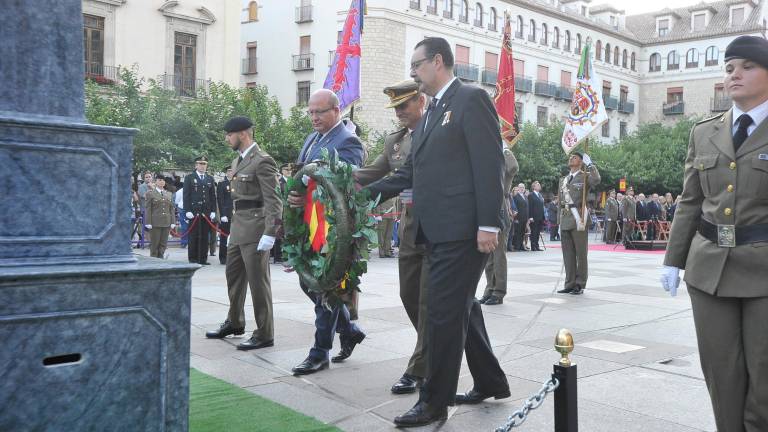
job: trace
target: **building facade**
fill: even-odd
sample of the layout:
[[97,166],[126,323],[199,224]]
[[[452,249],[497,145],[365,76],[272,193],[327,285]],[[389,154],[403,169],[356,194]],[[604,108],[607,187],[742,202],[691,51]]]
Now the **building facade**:
[[84,68],[85,76],[106,85],[119,79],[119,68],[137,67],[139,76],[158,81],[162,86],[183,96],[193,97],[200,91],[205,91],[210,82],[224,82],[233,86],[240,86],[240,71],[234,66],[239,62],[241,22],[239,1],[199,0],[193,2],[186,0],[149,1],[145,0],[82,0],[84,27]]
[[[442,36],[451,43],[456,57],[455,74],[464,81],[494,92],[505,12],[512,18],[518,114],[522,121],[541,125],[566,115],[576,77],[581,48],[589,38],[593,44],[594,66],[600,78],[609,120],[595,136],[608,143],[634,130],[640,122],[674,122],[682,115],[708,116],[731,106],[722,89],[723,50],[732,39],[743,34],[765,35],[765,12],[762,2],[727,0],[629,17],[611,5],[592,5],[590,0],[368,0],[362,44],[362,96],[354,111],[369,127],[380,132],[394,129],[394,116],[381,89],[408,76],[410,58],[414,45],[427,36]],[[266,85],[285,109],[306,103],[310,93],[323,85],[349,5],[349,0],[290,0],[242,0],[241,85]]]

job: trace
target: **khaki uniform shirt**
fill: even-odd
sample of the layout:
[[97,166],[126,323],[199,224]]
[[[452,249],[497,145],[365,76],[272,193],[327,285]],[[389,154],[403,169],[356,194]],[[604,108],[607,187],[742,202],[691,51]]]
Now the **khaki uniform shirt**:
[[176,216],[175,205],[172,192],[164,190],[158,193],[157,189],[148,190],[145,196],[146,202],[145,223],[154,227],[170,227],[171,224],[175,224]]
[[590,189],[600,183],[601,178],[596,166],[594,164],[587,168],[586,175],[584,171],[577,171],[569,181],[570,174],[561,179],[560,184],[560,230],[571,230],[577,228],[577,222],[570,209],[574,206],[581,215],[582,199],[585,194],[584,190],[585,186],[587,195]]
[[634,198],[629,196],[625,196],[622,200],[621,205],[621,211],[623,218],[629,221],[635,222],[637,218],[636,215],[636,206]]
[[618,201],[614,198],[609,197],[606,202],[605,212],[605,216],[606,220],[610,219],[611,222],[615,222],[618,218],[619,210],[619,205]]

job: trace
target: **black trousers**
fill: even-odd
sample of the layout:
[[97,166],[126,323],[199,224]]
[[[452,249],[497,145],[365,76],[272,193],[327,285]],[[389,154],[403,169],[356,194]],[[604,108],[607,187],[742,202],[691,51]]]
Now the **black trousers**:
[[429,267],[427,305],[427,348],[428,370],[425,385],[421,388],[420,399],[437,408],[454,404],[462,358],[465,349],[469,369],[474,380],[474,389],[486,394],[498,394],[508,389],[508,383],[505,375],[493,353],[484,323],[481,307],[474,295],[488,256],[477,251],[476,239],[428,245]]
[[[219,260],[221,264],[226,264],[227,254],[227,243],[228,237],[221,234],[219,236]],[[230,232],[231,222],[225,222],[227,223],[219,222],[219,229],[224,232],[228,233]]]
[[188,259],[190,263],[197,263],[202,264],[207,262],[209,247],[209,241],[210,227],[202,215],[199,215],[195,226],[188,235],[189,240],[188,245]]
[[514,225],[514,234],[513,243],[514,249],[519,250],[524,250],[524,241],[525,231],[527,220],[520,219],[518,223]]
[[530,239],[531,250],[540,249],[539,244],[541,227],[542,225],[542,220],[533,220],[530,224],[530,231],[531,229]]

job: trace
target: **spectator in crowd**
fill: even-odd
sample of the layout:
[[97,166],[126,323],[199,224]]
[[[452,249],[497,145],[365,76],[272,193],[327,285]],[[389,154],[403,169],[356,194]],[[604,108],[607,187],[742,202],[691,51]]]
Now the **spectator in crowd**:
[[670,209],[674,204],[674,200],[671,193],[667,192],[662,200],[662,219],[665,221],[672,221],[672,217],[670,214]]
[[518,223],[517,216],[518,213],[516,204],[513,197],[517,194],[517,186],[514,186],[509,194],[509,200],[508,198],[510,212],[511,216],[512,226],[509,231],[508,239],[506,247],[507,251],[513,251],[514,247],[515,231],[516,233]]
[[526,196],[526,190],[525,185],[521,183],[517,187],[517,193],[515,194],[513,199],[517,209],[517,215],[516,219],[517,223],[515,227],[514,242],[514,250],[519,251],[526,251],[524,244],[525,235],[527,230],[529,220],[528,203]]
[[656,237],[656,225],[661,218],[661,205],[659,201],[659,196],[657,193],[653,193],[647,205],[647,214],[649,222],[647,230],[647,240],[654,240]]
[[559,199],[556,194],[552,199],[547,205],[547,218],[548,226],[550,237],[550,241],[557,241],[560,239],[559,230],[559,212],[558,203]]
[[[188,226],[187,220],[184,216],[183,197],[183,182],[177,190],[174,195],[174,199],[177,211],[177,219],[179,222],[180,234],[186,233]],[[188,236],[184,236],[180,237],[180,248],[186,248],[188,243]]]
[[539,245],[541,227],[544,221],[544,199],[540,192],[542,187],[538,181],[534,181],[531,185],[532,188],[530,193],[527,198],[529,216],[528,220],[530,229],[530,237],[531,251],[542,251]]

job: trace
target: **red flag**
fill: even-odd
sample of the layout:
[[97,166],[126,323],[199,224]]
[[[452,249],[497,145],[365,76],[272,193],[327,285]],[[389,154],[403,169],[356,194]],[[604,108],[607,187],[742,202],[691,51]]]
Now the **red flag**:
[[308,225],[309,231],[309,238],[313,252],[319,252],[325,243],[329,227],[325,219],[325,211],[322,203],[313,199],[312,195],[317,186],[315,179],[310,179],[305,197],[304,222]]
[[502,137],[507,142],[510,147],[514,145],[519,137],[515,109],[515,94],[514,63],[512,51],[511,24],[511,19],[509,15],[505,13],[505,18],[500,63],[497,76],[496,93],[494,100],[497,112],[499,117]]

